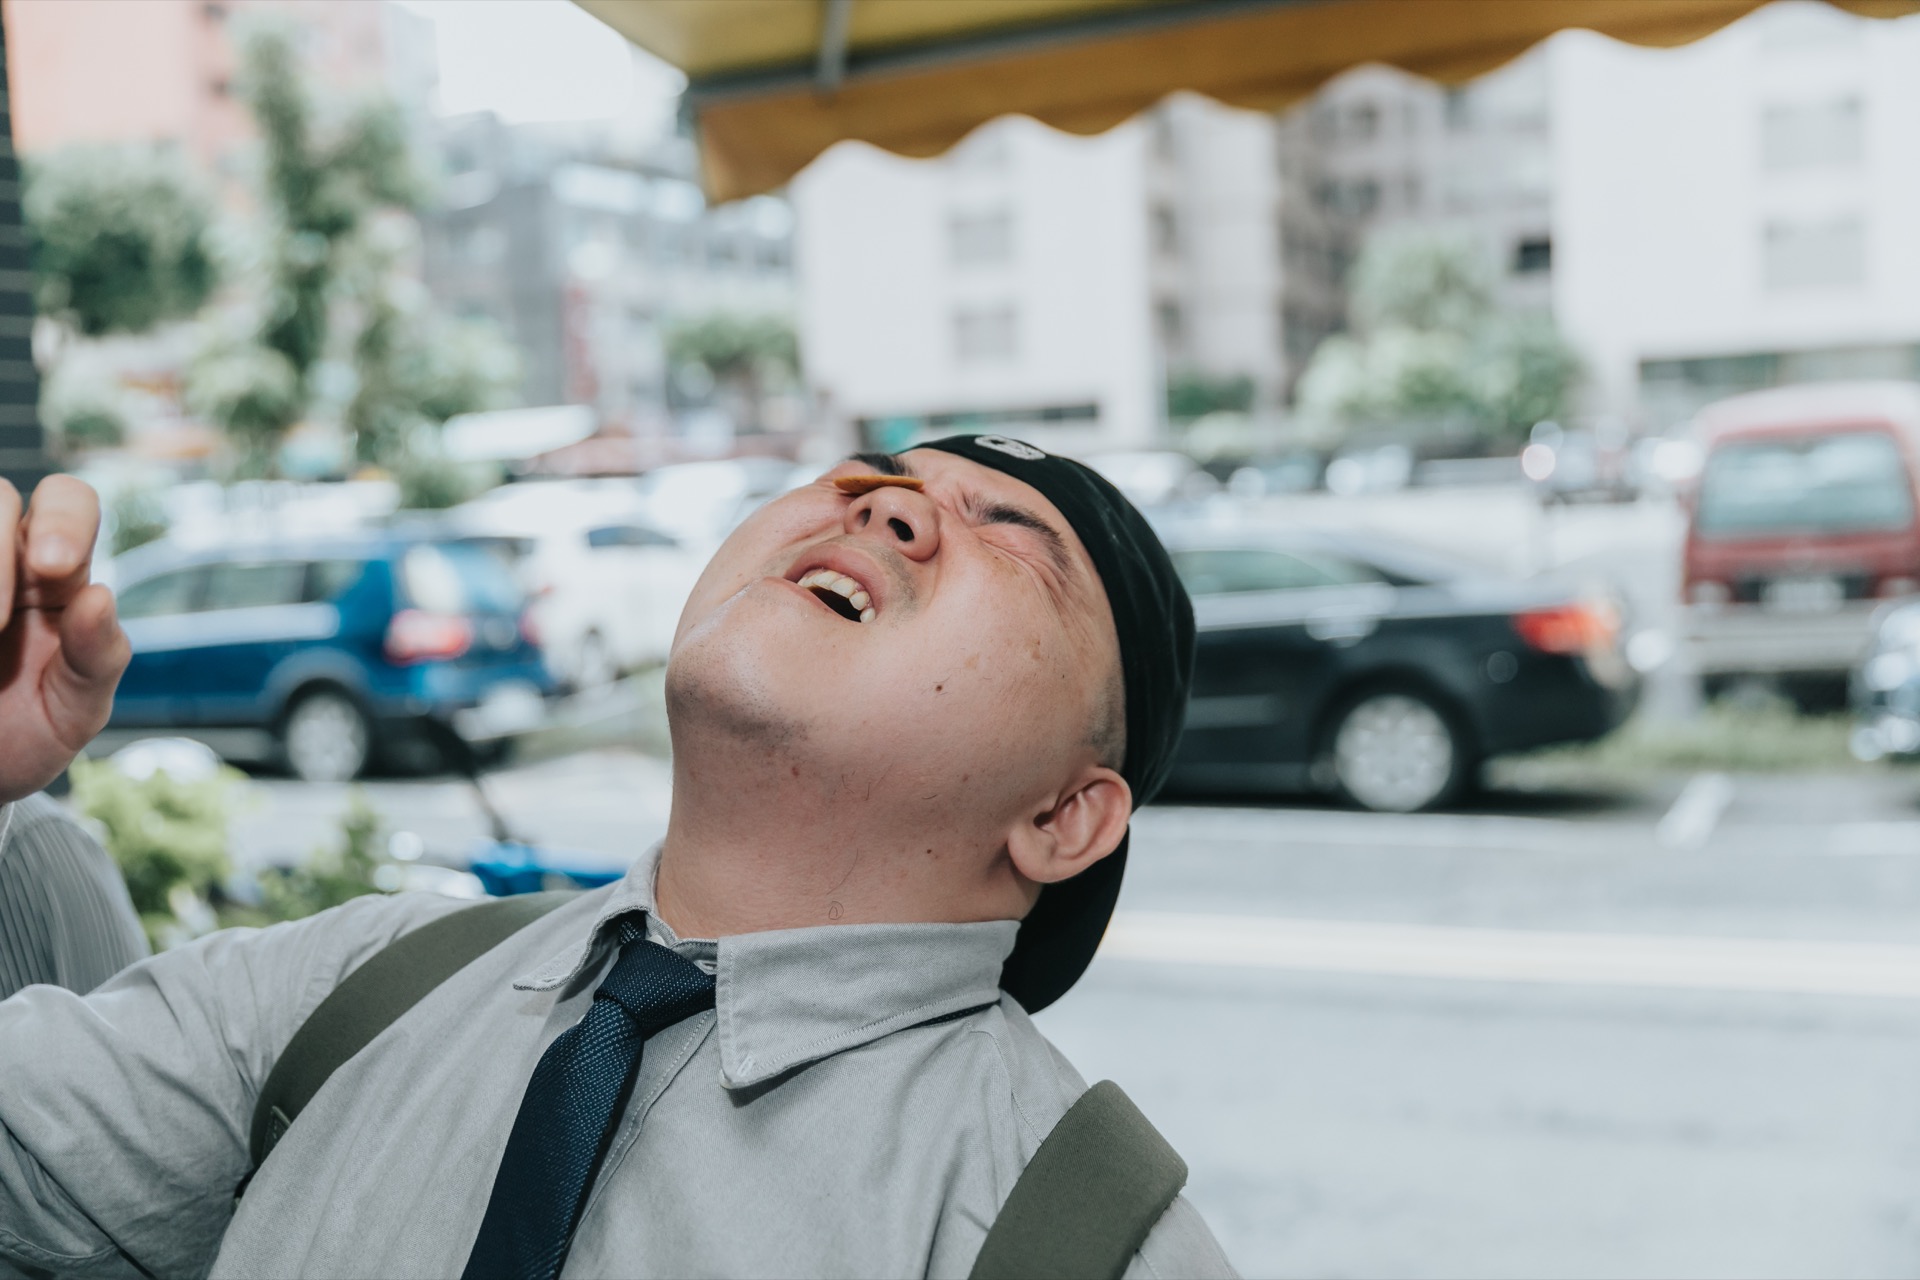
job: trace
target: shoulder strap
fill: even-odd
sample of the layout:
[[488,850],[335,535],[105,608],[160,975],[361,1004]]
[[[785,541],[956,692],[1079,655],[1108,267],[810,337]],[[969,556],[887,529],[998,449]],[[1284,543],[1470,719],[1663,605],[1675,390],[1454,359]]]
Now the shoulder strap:
[[528,924],[577,895],[564,891],[502,898],[454,911],[395,939],[352,972],[314,1009],[277,1059],[255,1104],[249,1146],[255,1170],[334,1071],[445,980]]
[[1186,1182],[1187,1165],[1114,1082],[1104,1080],[1085,1092],[1048,1135],[1020,1177],[994,1223],[970,1273],[973,1280],[1119,1280],[1140,1246]]

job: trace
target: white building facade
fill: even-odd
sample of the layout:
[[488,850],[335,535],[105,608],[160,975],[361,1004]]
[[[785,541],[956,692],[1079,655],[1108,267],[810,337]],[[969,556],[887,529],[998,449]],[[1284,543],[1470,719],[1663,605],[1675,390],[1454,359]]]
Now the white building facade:
[[809,383],[830,416],[845,425],[849,444],[896,449],[918,435],[970,429],[1013,433],[1063,451],[1146,444],[1157,432],[1162,381],[1148,303],[1148,226],[1143,191],[1149,139],[1137,121],[1092,139],[1070,138],[1023,118],[991,123],[939,161],[909,161],[861,145],[842,144],[814,163],[793,183],[802,355]]
[[1549,50],[1555,133],[1553,312],[1589,363],[1589,396],[1596,411],[1630,416],[1645,430],[1667,430],[1719,396],[1791,382],[1850,377],[1920,378],[1920,20],[1864,20],[1810,2],[1775,5],[1706,40],[1674,50],[1640,50],[1577,31],[1556,37]]

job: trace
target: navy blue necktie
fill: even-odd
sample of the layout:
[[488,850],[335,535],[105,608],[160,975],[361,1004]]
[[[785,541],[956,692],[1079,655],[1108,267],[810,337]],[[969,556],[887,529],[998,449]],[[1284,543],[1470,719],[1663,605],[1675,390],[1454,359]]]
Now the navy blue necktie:
[[464,1280],[551,1280],[559,1274],[596,1173],[605,1155],[633,1084],[646,1040],[656,1032],[714,1006],[715,979],[690,961],[646,939],[643,916],[632,916],[619,921],[622,949],[583,1019],[552,1042],[534,1069],[504,1152],[482,1224],[463,1274]]

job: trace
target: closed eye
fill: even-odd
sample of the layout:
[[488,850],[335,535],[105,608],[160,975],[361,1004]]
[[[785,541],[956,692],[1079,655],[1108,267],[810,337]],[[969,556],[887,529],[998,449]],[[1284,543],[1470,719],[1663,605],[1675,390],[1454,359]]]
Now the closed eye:
[[1072,562],[1064,537],[1048,522],[1026,509],[1002,502],[969,497],[966,502],[968,516],[977,524],[1007,524],[1030,530],[1041,538],[1054,567],[1063,579],[1073,576]]

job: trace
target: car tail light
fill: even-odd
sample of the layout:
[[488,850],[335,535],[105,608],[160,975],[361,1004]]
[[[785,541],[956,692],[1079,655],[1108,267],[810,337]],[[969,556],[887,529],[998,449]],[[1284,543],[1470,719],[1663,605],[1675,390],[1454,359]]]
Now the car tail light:
[[1515,630],[1526,644],[1538,651],[1557,654],[1585,653],[1611,648],[1618,634],[1618,617],[1609,606],[1589,604],[1570,604],[1532,610],[1514,616],[1512,620]]
[[1920,583],[1910,576],[1893,576],[1882,579],[1878,593],[1882,598],[1895,599],[1914,594],[1920,587]]
[[409,609],[397,613],[390,622],[385,639],[385,653],[391,661],[400,664],[457,658],[468,651],[473,641],[473,626],[466,617]]
[[526,643],[537,648],[541,645],[541,636],[538,622],[533,609],[524,609],[519,618],[519,634]]
[[1711,580],[1700,580],[1692,583],[1688,589],[1687,598],[1692,603],[1706,605],[1718,605],[1727,603],[1731,598],[1731,589],[1724,583]]

